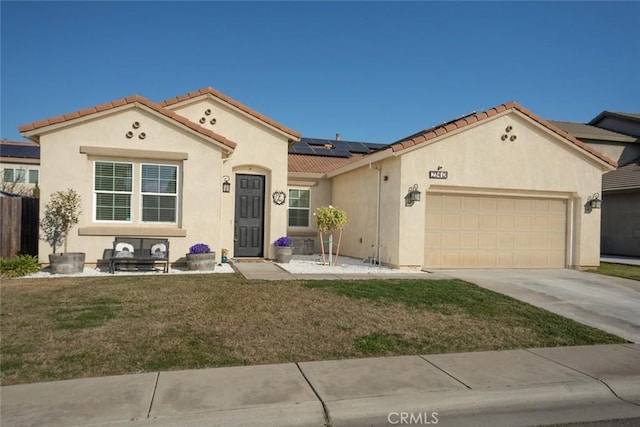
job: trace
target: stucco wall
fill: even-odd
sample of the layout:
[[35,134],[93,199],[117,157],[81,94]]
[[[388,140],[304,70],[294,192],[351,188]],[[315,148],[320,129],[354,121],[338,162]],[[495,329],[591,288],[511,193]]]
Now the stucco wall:
[[[330,179],[323,178],[321,179],[310,179],[290,178],[288,184],[288,189],[301,189],[310,190],[309,227],[287,227],[287,235],[298,241],[308,239],[313,239],[314,243],[314,252],[320,252],[321,246],[318,231],[315,225],[315,219],[313,215],[316,209],[324,205],[330,205],[332,202],[332,184]],[[289,200],[287,197],[286,205],[288,206]]]
[[640,257],[640,190],[634,193],[630,192],[608,192],[604,194],[602,206],[602,248],[601,250],[603,254],[628,256]]
[[[264,236],[265,258],[275,258],[274,240],[287,234],[287,205],[276,205],[272,200],[272,193],[279,190],[287,193],[287,165],[288,137],[245,113],[239,111],[216,99],[206,97],[169,107],[198,124],[204,116],[205,120],[202,126],[224,136],[238,145],[230,158],[223,161],[221,174],[229,176],[232,184],[231,193],[223,195],[220,234],[220,240],[223,247],[229,249],[229,256],[233,256],[235,178],[235,174],[256,174],[265,176],[265,211]],[[206,115],[205,110],[211,110],[211,114]],[[215,124],[210,123],[211,119],[215,119]]]
[[[103,258],[104,249],[111,249],[114,235],[136,235],[167,236],[170,241],[171,262],[184,256],[190,246],[199,242],[206,242],[219,253],[221,242],[219,228],[221,207],[220,203],[221,181],[221,149],[153,114],[138,108],[131,107],[41,135],[41,216],[52,192],[72,188],[80,194],[83,202],[83,211],[78,226],[73,229],[68,240],[68,250],[86,252],[87,263],[92,264]],[[132,221],[128,223],[94,222],[94,204],[93,181],[95,160],[134,162],[134,188],[140,186],[140,162],[179,165],[178,224],[142,224],[140,217],[140,200],[135,191],[132,200]],[[80,147],[105,147],[118,150],[144,150],[161,157],[166,153],[169,158],[174,153],[188,153],[188,160],[149,160],[144,156],[130,156],[123,151],[116,155],[96,155],[81,153]],[[46,242],[40,242],[40,261],[47,264],[51,249]],[[134,131],[134,137],[130,139],[124,135],[129,131]],[[140,128],[132,129],[132,122],[140,122]],[[138,137],[141,132],[146,134],[145,140]]]
[[[333,178],[333,205],[345,210],[349,217],[349,222],[344,231],[341,252],[346,255],[364,259],[373,257],[383,263],[396,265],[400,264],[398,257],[399,238],[398,233],[398,218],[399,204],[403,203],[400,187],[399,159],[393,158],[371,164]],[[378,193],[380,202],[378,212]]]
[[632,144],[634,143],[605,143],[601,142],[587,141],[586,144],[604,154],[613,160],[618,161],[618,166],[622,166],[640,157],[640,143]]
[[[583,206],[589,196],[600,192],[602,168],[562,140],[516,113],[508,113],[484,121],[475,126],[470,126],[422,149],[415,150],[402,156],[402,188],[418,183],[420,190],[445,192],[450,191],[459,191],[482,194],[509,195],[519,195],[535,197],[559,197],[568,199],[573,207],[568,216],[573,229],[570,233],[569,265],[581,267],[599,265],[600,229],[600,210],[594,210],[588,214],[584,212]],[[414,237],[424,231],[424,208],[418,209],[402,208],[400,240],[407,243],[401,245],[400,258],[411,264],[420,262],[422,258],[422,245]],[[428,172],[439,167],[448,172],[448,180],[429,179]],[[501,139],[504,134],[509,135],[505,141]],[[511,132],[505,132],[508,126],[512,127]]]
[[[589,196],[600,192],[603,167],[576,150],[573,146],[517,113],[510,112],[448,134],[446,138],[403,151],[401,155],[373,164],[382,170],[380,227],[381,259],[383,263],[409,268],[421,267],[424,258],[425,210],[425,192],[452,192],[546,198],[560,198],[568,200],[568,267],[587,267],[599,264],[600,233],[600,210],[585,213],[584,206]],[[369,256],[375,235],[377,172],[367,165],[353,171],[337,176],[333,179],[333,202],[351,214],[352,219],[345,233],[344,253],[358,257]],[[415,183],[422,194],[422,200],[411,206],[405,206],[404,197]],[[448,180],[429,179],[428,172],[439,168],[448,172]],[[500,139],[506,132],[507,125],[512,127],[506,140]],[[509,140],[515,134],[516,140]]]

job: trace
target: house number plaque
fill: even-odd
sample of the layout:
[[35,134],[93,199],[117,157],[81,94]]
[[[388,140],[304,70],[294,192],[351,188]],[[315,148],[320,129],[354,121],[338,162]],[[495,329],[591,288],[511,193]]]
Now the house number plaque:
[[448,171],[438,170],[432,171],[434,170],[430,171],[429,172],[429,179],[447,179],[448,177]]

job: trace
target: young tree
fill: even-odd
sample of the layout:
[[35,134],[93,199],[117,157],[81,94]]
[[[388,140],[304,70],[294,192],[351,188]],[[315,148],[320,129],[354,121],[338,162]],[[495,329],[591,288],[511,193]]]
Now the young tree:
[[81,198],[76,191],[72,189],[64,191],[59,191],[52,193],[50,201],[45,205],[44,216],[40,224],[42,230],[44,235],[42,239],[51,245],[53,252],[64,243],[64,252],[67,252],[67,239],[69,230],[79,222],[79,217],[81,213]]
[[345,211],[330,205],[318,208],[314,214],[316,221],[316,225],[320,232],[321,246],[324,265],[325,261],[324,233],[329,233],[329,251],[329,265],[332,265],[333,233],[335,230],[339,230],[340,232],[336,249],[336,256],[335,263],[337,263],[342,234],[342,232],[348,221],[348,217]]

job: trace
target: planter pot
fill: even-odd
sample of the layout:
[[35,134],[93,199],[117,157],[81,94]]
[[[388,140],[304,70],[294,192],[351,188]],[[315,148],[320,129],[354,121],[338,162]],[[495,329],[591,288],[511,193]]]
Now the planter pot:
[[293,247],[280,247],[276,246],[276,259],[278,263],[289,263],[292,257],[293,253]]
[[227,263],[228,261],[228,259],[226,255],[222,255],[221,259],[221,263]]
[[63,253],[61,254],[50,254],[49,257],[51,273],[56,274],[71,274],[83,272],[85,260],[85,253]]
[[192,254],[187,254],[187,260],[188,270],[210,271],[214,270],[216,262],[216,252],[208,252],[210,253]]

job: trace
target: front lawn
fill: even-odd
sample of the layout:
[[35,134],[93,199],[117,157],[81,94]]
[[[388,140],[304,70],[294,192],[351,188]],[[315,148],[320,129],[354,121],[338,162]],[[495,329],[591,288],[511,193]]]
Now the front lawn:
[[152,371],[389,355],[420,354],[624,342],[619,338],[467,283],[455,280],[300,281],[275,282],[248,281],[236,274],[154,276],[2,280],[0,311],[0,368],[2,385]]
[[640,266],[619,264],[609,263],[601,263],[599,267],[594,270],[590,270],[590,272],[619,277],[640,281]]

